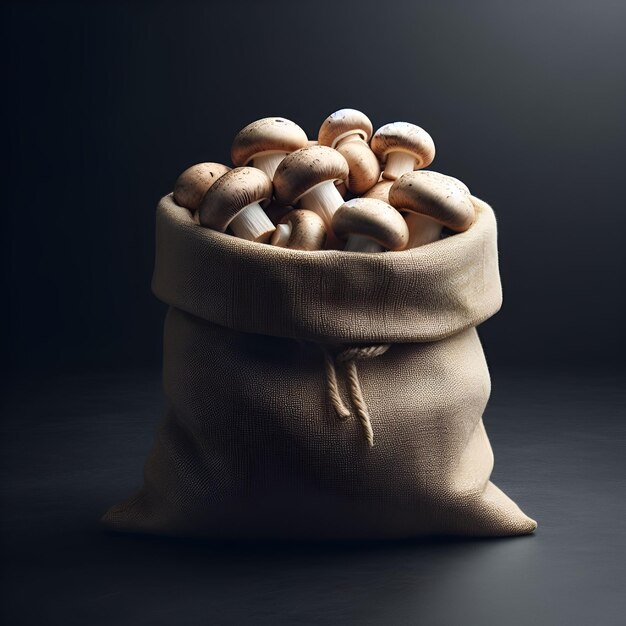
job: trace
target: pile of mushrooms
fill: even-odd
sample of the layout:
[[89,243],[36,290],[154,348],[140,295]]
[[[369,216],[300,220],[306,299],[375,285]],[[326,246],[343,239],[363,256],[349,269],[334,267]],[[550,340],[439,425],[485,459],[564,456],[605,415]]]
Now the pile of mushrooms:
[[236,135],[231,150],[233,168],[217,163],[199,163],[185,170],[175,182],[173,200],[190,211],[199,225],[251,241],[292,249],[311,251],[333,249],[367,253],[402,250],[427,244],[449,235],[467,230],[476,218],[467,185],[450,176],[426,169],[434,160],[435,148],[431,135],[418,126],[405,122],[387,123],[375,132],[368,116],[354,109],[342,109],[328,116],[321,125],[316,140],[309,140],[304,130],[292,121],[280,117],[265,118],[249,124]]

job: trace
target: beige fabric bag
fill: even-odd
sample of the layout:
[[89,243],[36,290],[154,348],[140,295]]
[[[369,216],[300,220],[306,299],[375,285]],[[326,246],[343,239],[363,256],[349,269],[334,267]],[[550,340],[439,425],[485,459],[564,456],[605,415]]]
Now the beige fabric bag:
[[498,310],[501,303],[494,214],[489,206],[474,197],[478,218],[469,231],[408,251],[370,254],[335,251],[303,252],[260,245],[202,228],[167,195],[157,207],[157,248],[153,290],[170,307],[165,324],[164,385],[169,404],[146,468],[144,486],[135,496],[109,510],[103,521],[114,529],[218,538],[362,539],[434,535],[499,536],[531,533],[537,525],[489,480],[494,460],[481,417],[490,393],[490,377],[475,327]]

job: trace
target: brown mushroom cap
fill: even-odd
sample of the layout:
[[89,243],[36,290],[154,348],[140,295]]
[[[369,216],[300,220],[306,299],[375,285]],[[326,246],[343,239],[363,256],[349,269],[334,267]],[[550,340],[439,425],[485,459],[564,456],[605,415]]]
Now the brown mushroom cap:
[[369,190],[361,197],[366,198],[371,198],[383,201],[384,202],[389,203],[389,191],[394,182],[390,180],[382,180],[378,182]]
[[193,165],[182,172],[176,181],[173,192],[173,199],[178,205],[186,208],[193,212],[197,211],[206,192],[213,184],[216,180],[231,169],[224,165],[218,163],[206,162]]
[[347,180],[349,173],[348,164],[343,156],[334,149],[324,146],[312,146],[297,150],[286,156],[279,165],[274,176],[274,193],[278,202],[285,205],[294,205],[300,197],[315,186],[326,181]]
[[231,170],[218,179],[205,195],[200,206],[200,221],[201,225],[223,233],[230,223],[242,209],[254,203],[270,199],[272,195],[272,183],[265,173],[255,168],[247,167],[239,167]]
[[347,161],[349,168],[349,174],[347,182],[347,188],[353,193],[357,195],[361,195],[373,187],[377,182],[380,176],[380,166],[377,158],[368,145],[362,142],[355,141],[351,141],[339,145],[336,149]]
[[281,219],[280,224],[289,224],[291,227],[291,233],[287,242],[281,245],[277,243],[279,231],[276,231],[271,241],[271,244],[290,249],[307,250],[313,251],[322,249],[327,235],[326,227],[322,218],[315,212],[304,209],[297,209],[291,211]]
[[435,147],[432,137],[421,127],[405,122],[394,122],[385,125],[378,129],[371,139],[371,148],[378,158],[384,163],[390,151],[399,151],[411,154],[415,157],[416,161],[415,169],[421,169],[427,167],[433,160],[435,156]]
[[469,195],[447,176],[433,177],[431,172],[414,171],[405,174],[394,182],[389,192],[389,203],[398,210],[412,212],[427,216],[450,229],[459,232],[467,230],[475,220],[475,212]]
[[333,217],[332,226],[336,235],[343,239],[347,238],[351,235],[358,235],[370,238],[388,250],[400,250],[406,247],[409,237],[408,228],[402,215],[391,206],[385,202],[371,198],[355,198],[345,203],[337,209]]
[[334,112],[323,121],[318,134],[318,140],[320,144],[334,148],[341,138],[348,133],[355,132],[367,143],[372,135],[373,128],[372,124],[368,117],[363,113],[357,110],[347,108]]
[[308,140],[306,134],[302,128],[290,120],[279,117],[270,117],[255,121],[245,127],[236,135],[231,148],[231,161],[237,166],[243,166],[247,164],[257,155],[263,153],[280,152],[289,153],[306,146]]

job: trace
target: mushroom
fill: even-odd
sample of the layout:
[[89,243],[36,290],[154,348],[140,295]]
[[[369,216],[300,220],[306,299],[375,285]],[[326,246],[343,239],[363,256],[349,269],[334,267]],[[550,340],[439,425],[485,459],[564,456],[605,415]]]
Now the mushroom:
[[380,177],[380,166],[376,156],[365,142],[361,141],[343,141],[336,149],[347,161],[349,168],[349,175],[346,183],[348,190],[357,195],[363,194],[375,185]]
[[[448,175],[440,174],[443,176],[451,182],[455,184],[463,191],[468,195],[472,195],[467,185],[460,180],[454,177]],[[431,173],[436,174],[436,171]]]
[[269,200],[272,196],[272,183],[265,173],[258,169],[250,167],[239,167],[231,170],[218,179],[205,194],[199,209],[201,225],[222,232],[229,227],[236,236],[248,240],[266,243],[276,228],[264,211],[260,203]]
[[334,182],[335,180],[344,181],[348,178],[349,170],[348,164],[343,156],[334,149],[324,146],[312,146],[300,149],[286,156],[277,168],[274,178],[274,191],[277,201],[284,205],[296,205],[299,201],[303,207],[314,211],[320,215],[328,227],[337,208],[343,204],[343,199]]
[[371,252],[380,252],[385,249],[392,250],[400,250],[406,247],[409,237],[407,225],[401,214],[388,204],[380,200],[369,198],[356,198],[348,201],[338,208],[333,218],[332,225],[335,234],[339,237],[347,240],[344,250],[348,251]]
[[418,169],[422,169],[428,166],[433,161],[435,154],[435,147],[431,136],[423,129],[415,125],[404,122],[393,122],[385,125],[378,129],[371,140],[371,148],[381,162],[385,166],[382,175],[384,179],[396,180],[405,173]]
[[315,212],[304,209],[297,209],[290,212],[282,218],[271,238],[271,245],[292,249],[303,250],[319,250],[323,248],[327,233],[325,224],[321,217]]
[[328,146],[334,148],[354,140],[367,143],[372,135],[373,127],[371,122],[365,114],[357,110],[346,108],[335,112],[326,118],[319,129],[318,138],[319,144]]
[[470,195],[469,188],[460,180],[454,177],[438,172],[431,170],[422,170],[421,173],[424,176],[428,177],[434,181],[439,181],[443,182],[447,181],[454,184],[460,188],[466,194]]
[[236,135],[231,148],[231,158],[234,165],[239,166],[251,165],[263,171],[271,180],[278,165],[286,155],[307,145],[308,140],[306,134],[302,128],[288,119],[277,117],[271,117],[255,121],[245,127]]
[[455,232],[467,231],[476,217],[470,195],[456,182],[450,177],[433,172],[414,171],[405,174],[394,182],[389,192],[389,203],[398,210],[405,213],[410,235],[407,247],[412,248],[438,240],[441,236],[441,231],[444,226]]
[[384,202],[389,203],[389,190],[393,184],[394,181],[386,180],[381,180],[365,193],[362,197],[367,198],[372,198],[380,200]]
[[180,174],[174,186],[173,195],[173,199],[178,205],[189,209],[193,214],[197,211],[206,192],[213,184],[216,180],[231,169],[224,165],[218,163],[206,162],[193,165]]

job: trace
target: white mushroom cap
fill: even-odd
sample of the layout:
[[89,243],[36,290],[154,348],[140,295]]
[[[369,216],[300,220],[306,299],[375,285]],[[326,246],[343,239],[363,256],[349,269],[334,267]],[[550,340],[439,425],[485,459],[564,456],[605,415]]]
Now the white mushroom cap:
[[461,232],[467,230],[475,220],[475,211],[469,195],[456,183],[444,175],[434,176],[435,172],[414,171],[405,174],[394,182],[389,192],[389,203],[399,211],[414,213],[427,217],[456,232]]
[[341,238],[346,238],[353,236],[370,239],[386,249],[391,250],[399,250],[404,249],[408,242],[409,233],[406,223],[400,213],[387,203],[371,198],[356,198],[346,202],[338,208],[333,217],[332,226],[336,235]]
[[239,166],[245,166],[258,155],[274,153],[281,153],[286,154],[306,146],[308,140],[306,134],[302,128],[290,120],[279,117],[269,117],[253,122],[242,129],[234,139],[231,151],[231,158],[234,165]]
[[363,142],[368,142],[372,134],[373,128],[372,124],[368,117],[363,113],[354,109],[346,108],[333,113],[325,119],[320,128],[318,135],[318,140],[320,145],[325,145],[334,148],[344,139],[351,137],[359,137]]
[[174,186],[173,195],[173,199],[178,205],[186,208],[193,212],[197,211],[206,192],[213,184],[217,179],[230,170],[227,166],[218,163],[206,162],[193,165],[180,174]]
[[349,167],[344,157],[334,149],[324,146],[312,146],[297,150],[284,158],[276,171],[274,178],[274,193],[278,202],[285,205],[293,205],[306,193],[312,188],[324,182],[338,180],[345,181],[349,174]]
[[438,172],[431,170],[421,170],[422,176],[430,177],[433,181],[442,182],[447,182],[455,184],[460,189],[466,194],[470,194],[469,189],[465,183],[458,179],[449,175]]
[[325,224],[322,218],[315,212],[304,209],[297,209],[290,212],[282,218],[276,230],[272,236],[271,244],[277,246],[292,249],[313,251],[322,249],[326,239],[327,233]]
[[359,141],[350,141],[339,144],[336,149],[347,161],[349,168],[349,175],[347,181],[347,187],[353,194],[360,195],[371,189],[376,184],[380,177],[380,167],[377,157],[366,143]]
[[259,203],[269,200],[272,196],[272,184],[269,178],[259,169],[248,167],[239,167],[231,170],[218,179],[205,195],[199,208],[201,225],[222,232],[226,230],[233,221],[233,226],[240,214],[244,214],[246,209],[253,207],[258,218],[253,226],[259,231],[250,230],[250,236],[243,237],[263,242],[267,241],[274,230],[274,226],[261,208]]
[[[398,153],[406,155],[410,162],[407,170],[423,169],[432,163],[435,156],[435,147],[432,137],[421,127],[405,122],[394,122],[385,125],[378,129],[371,140],[371,148],[382,163],[386,164],[389,156]],[[395,174],[383,170],[383,177],[392,179],[396,178]]]

